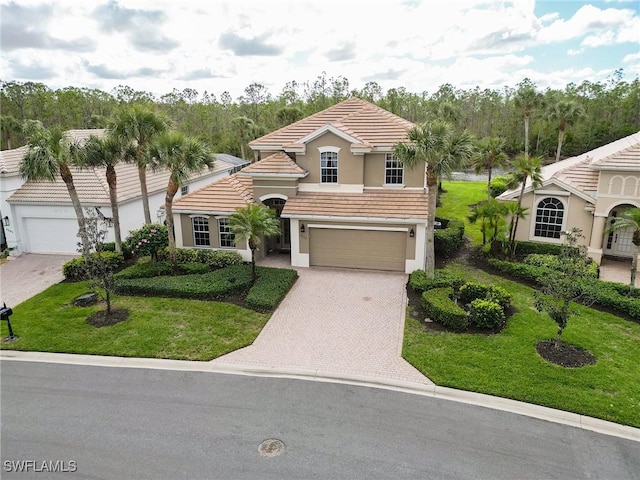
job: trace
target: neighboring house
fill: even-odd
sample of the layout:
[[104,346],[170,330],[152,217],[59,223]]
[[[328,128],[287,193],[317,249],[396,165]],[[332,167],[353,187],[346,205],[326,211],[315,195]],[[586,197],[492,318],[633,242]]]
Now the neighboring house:
[[[15,253],[77,253],[78,233],[77,219],[64,183],[59,177],[53,182],[24,182],[19,173],[19,165],[28,147],[0,152],[0,178],[2,182],[2,202],[0,206],[4,220],[4,229],[9,247],[16,247]],[[137,167],[131,164],[121,163],[116,168],[121,231],[124,240],[129,231],[140,228],[144,223],[144,218]],[[81,203],[85,209],[90,209],[109,220],[112,216],[104,167],[85,170],[71,168]],[[229,175],[236,167],[249,163],[233,157],[233,163],[220,159],[217,154],[214,167],[192,177],[182,188],[181,195],[186,194]],[[165,196],[169,175],[166,170],[154,172],[150,168],[147,173],[147,184],[152,221],[163,221]],[[65,134],[78,141],[83,141],[92,135],[99,136],[104,135],[104,130],[70,130]],[[114,241],[113,226],[107,221],[108,230],[105,241]]]
[[229,228],[228,217],[237,209],[249,203],[263,204],[275,209],[280,220],[282,233],[279,237],[267,240],[259,255],[263,256],[270,252],[290,252],[291,264],[298,267],[321,266],[373,269],[408,272],[425,267],[425,232],[427,216],[427,199],[424,168],[407,169],[394,160],[392,153],[394,144],[405,140],[413,124],[364,100],[353,98],[250,142],[257,161],[235,174],[175,201],[173,206],[177,246],[238,250],[248,261],[250,254],[245,241],[237,242]]
[[[607,234],[607,228],[623,210],[629,207],[640,207],[640,132],[588,152],[542,167],[542,185],[534,190],[529,179],[525,187],[522,205],[528,209],[526,218],[519,222],[516,240],[555,243],[562,243],[561,233],[573,227],[581,228],[585,237],[580,243],[588,247],[588,253],[599,265],[603,256],[632,257],[635,250],[632,244],[632,229]],[[503,193],[498,200],[517,200],[521,187]]]

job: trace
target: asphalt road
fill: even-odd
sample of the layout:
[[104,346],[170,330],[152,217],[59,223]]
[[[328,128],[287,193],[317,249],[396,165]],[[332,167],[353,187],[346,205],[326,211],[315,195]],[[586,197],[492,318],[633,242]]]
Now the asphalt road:
[[[176,479],[180,478],[251,479],[323,478],[336,479],[414,478],[419,479],[534,479],[559,478],[640,479],[640,443],[499,411],[454,402],[379,389],[306,381],[190,372],[2,361],[0,382],[2,479],[57,478],[62,476],[34,471],[57,469],[76,470],[63,476],[80,479]],[[283,454],[271,457],[260,456],[258,445],[270,437],[281,440],[285,446]],[[28,472],[16,473],[17,461],[30,461]]]

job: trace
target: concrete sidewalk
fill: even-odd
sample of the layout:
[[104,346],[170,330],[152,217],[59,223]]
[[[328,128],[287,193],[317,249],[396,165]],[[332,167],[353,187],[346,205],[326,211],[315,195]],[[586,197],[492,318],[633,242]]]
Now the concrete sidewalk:
[[[600,268],[600,279],[602,280],[620,283],[627,285],[630,285],[631,269],[631,259],[622,259],[604,258],[601,263]],[[640,272],[638,272],[636,276],[635,286],[640,288]]]

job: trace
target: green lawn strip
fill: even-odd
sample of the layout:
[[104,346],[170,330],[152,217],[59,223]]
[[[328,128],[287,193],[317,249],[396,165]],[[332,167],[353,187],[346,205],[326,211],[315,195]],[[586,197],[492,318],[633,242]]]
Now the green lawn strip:
[[487,198],[486,187],[486,182],[456,181],[444,181],[442,185],[446,193],[441,194],[441,206],[437,208],[436,215],[443,218],[456,218],[465,221],[465,234],[471,238],[473,246],[482,244],[482,235],[480,229],[480,223],[470,224],[468,217],[471,213],[469,205],[473,205]]
[[[207,301],[147,297],[117,296],[113,302],[114,307],[129,309],[130,315],[126,321],[111,326],[96,328],[86,323],[87,316],[93,312],[104,308],[104,304],[87,307],[77,307],[70,304],[73,299],[88,290],[86,282],[57,284],[17,306],[11,319],[14,330],[20,339],[8,344],[2,344],[1,349],[52,352],[193,360],[207,361],[252,343],[268,320],[269,316],[226,303]],[[1,336],[7,336],[6,322],[2,322]]]
[[505,397],[573,412],[633,426],[640,427],[640,361],[640,325],[587,307],[575,305],[578,314],[572,317],[563,335],[563,340],[586,349],[598,358],[595,365],[574,369],[563,368],[549,363],[536,354],[535,346],[538,341],[555,337],[556,324],[547,316],[532,309],[533,290],[526,286],[467,267],[453,264],[450,269],[464,275],[466,279],[501,285],[513,295],[513,303],[519,311],[508,320],[507,327],[497,335],[438,333],[427,332],[424,325],[411,318],[407,318],[403,355],[412,364],[439,385]]

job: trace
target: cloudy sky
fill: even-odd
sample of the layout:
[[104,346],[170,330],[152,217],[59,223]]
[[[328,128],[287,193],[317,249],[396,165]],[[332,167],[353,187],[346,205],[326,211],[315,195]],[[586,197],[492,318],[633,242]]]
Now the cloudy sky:
[[1,78],[5,81],[38,81],[56,89],[68,86],[96,88],[109,91],[120,84],[159,95],[187,87],[217,95],[227,90],[236,99],[251,82],[261,83],[277,96],[287,81],[313,81],[324,71],[330,77],[346,76],[352,88],[362,88],[368,81],[375,81],[384,89],[403,86],[411,92],[433,91],[446,82],[460,88],[514,86],[526,76],[542,87],[563,87],[570,82],[606,80],[616,69],[624,69],[624,78],[630,81],[640,74],[640,1],[517,0],[511,1],[473,0],[308,0],[293,1],[243,0],[98,0],[12,1],[0,0],[1,36]]

